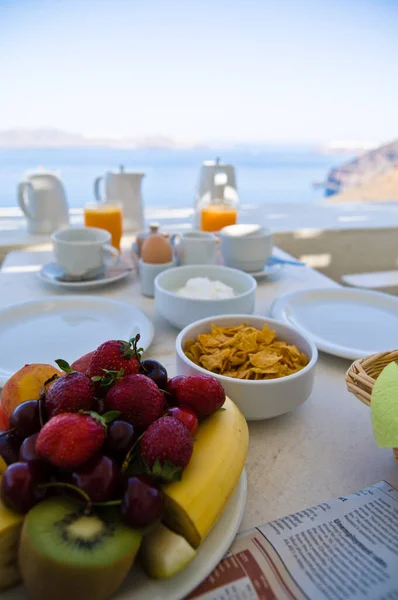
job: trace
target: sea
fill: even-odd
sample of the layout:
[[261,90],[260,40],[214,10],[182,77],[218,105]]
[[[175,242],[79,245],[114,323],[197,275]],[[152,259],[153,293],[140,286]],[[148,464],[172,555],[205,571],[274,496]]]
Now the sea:
[[126,171],[144,172],[145,176],[142,189],[145,206],[178,208],[192,206],[201,165],[205,161],[219,157],[221,162],[235,165],[238,191],[240,203],[251,205],[289,203],[297,204],[318,202],[325,195],[322,187],[313,187],[314,182],[324,182],[331,168],[353,158],[346,154],[329,154],[318,152],[314,148],[291,146],[241,146],[229,148],[163,149],[72,148],[18,149],[0,149],[0,207],[15,207],[17,203],[16,187],[28,172],[40,168],[58,172],[63,182],[70,208],[82,207],[93,199],[93,180],[109,170],[117,170],[121,164]]

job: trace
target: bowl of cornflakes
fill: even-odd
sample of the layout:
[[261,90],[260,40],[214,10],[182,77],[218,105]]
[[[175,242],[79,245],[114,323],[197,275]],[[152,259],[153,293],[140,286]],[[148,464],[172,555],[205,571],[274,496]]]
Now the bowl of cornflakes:
[[226,393],[240,408],[247,420],[257,420],[271,418],[291,411],[306,401],[311,396],[318,354],[315,344],[308,338],[293,327],[270,318],[240,314],[206,318],[188,325],[179,334],[176,340],[177,372],[182,375],[190,375],[200,373],[214,375],[222,384]]

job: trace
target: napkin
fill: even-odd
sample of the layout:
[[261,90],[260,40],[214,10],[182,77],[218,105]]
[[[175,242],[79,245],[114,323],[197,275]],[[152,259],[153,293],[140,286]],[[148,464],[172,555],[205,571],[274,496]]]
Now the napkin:
[[374,386],[371,398],[371,417],[374,434],[378,447],[398,447],[398,365],[394,362],[388,365],[380,374]]

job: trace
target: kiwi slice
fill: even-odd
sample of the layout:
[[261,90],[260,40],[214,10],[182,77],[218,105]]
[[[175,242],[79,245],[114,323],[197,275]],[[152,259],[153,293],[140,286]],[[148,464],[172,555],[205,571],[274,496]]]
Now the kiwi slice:
[[131,567],[141,542],[142,534],[122,524],[116,511],[110,509],[96,512],[86,515],[81,504],[70,499],[57,497],[49,499],[35,506],[26,516],[22,530],[19,554],[20,568],[23,581],[32,597],[38,600],[99,600],[105,600],[116,590],[123,581]]

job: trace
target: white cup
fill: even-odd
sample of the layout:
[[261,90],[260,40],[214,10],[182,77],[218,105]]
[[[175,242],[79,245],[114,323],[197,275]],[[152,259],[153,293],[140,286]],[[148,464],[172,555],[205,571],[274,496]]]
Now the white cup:
[[[217,238],[211,233],[199,231],[190,231],[172,236],[171,242],[174,247],[178,262],[181,265],[217,264]],[[179,239],[177,244],[175,239]]]
[[155,264],[147,263],[140,258],[139,261],[139,267],[140,287],[142,295],[150,297],[154,297],[155,289],[154,282],[158,274],[162,272],[175,266],[174,261],[166,263]]
[[72,277],[90,279],[94,278],[104,272],[105,266],[112,266],[118,262],[119,258],[119,253],[117,249],[110,245],[111,235],[108,231],[99,228],[80,227],[61,229],[53,233],[51,237],[56,261],[66,275]]
[[229,267],[240,269],[247,272],[253,272],[261,271],[272,254],[273,240],[273,236],[271,230],[265,228],[254,224],[237,224],[224,227],[220,230],[221,252],[224,264]]

